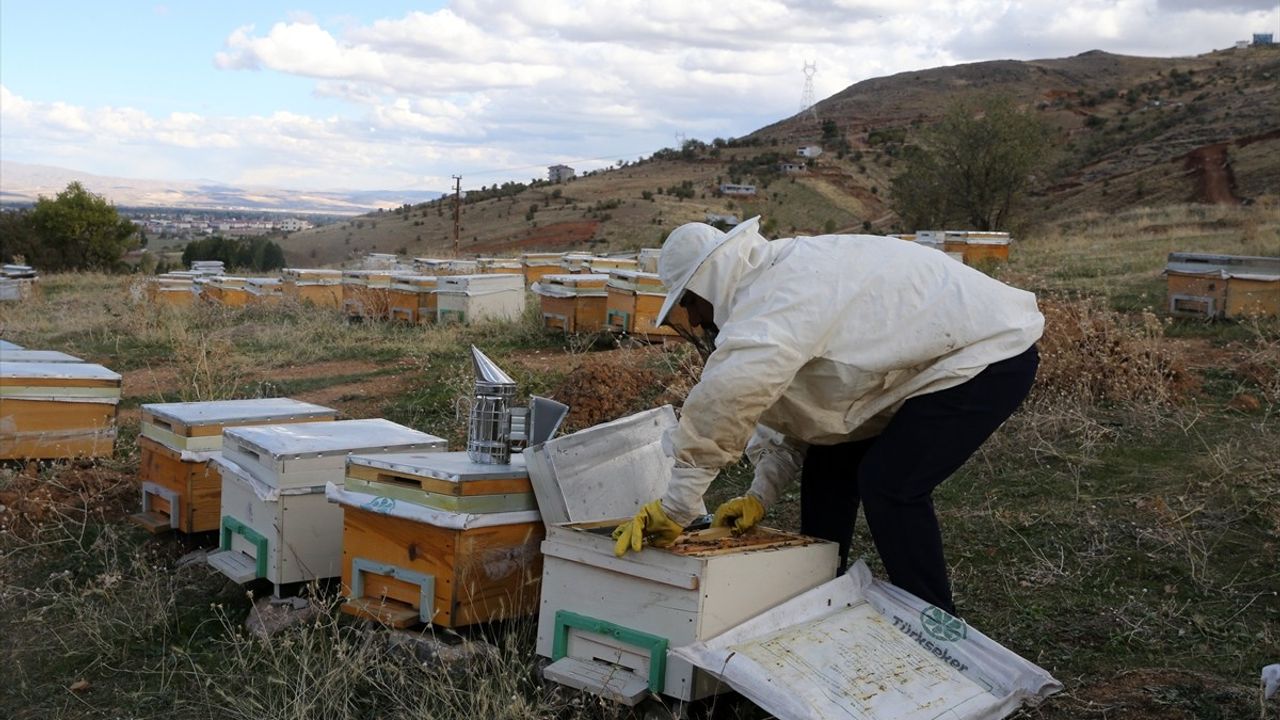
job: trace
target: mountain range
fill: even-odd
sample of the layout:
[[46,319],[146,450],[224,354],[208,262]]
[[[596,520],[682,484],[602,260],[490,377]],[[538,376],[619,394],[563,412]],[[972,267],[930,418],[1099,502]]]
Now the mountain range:
[[73,181],[79,181],[90,191],[103,196],[119,207],[152,208],[172,208],[313,214],[354,215],[432,200],[440,196],[439,192],[410,190],[330,191],[304,191],[255,186],[240,187],[208,180],[187,180],[179,181],[136,179],[102,176],[65,168],[5,161],[0,163],[0,205],[29,205],[42,195],[52,197]]

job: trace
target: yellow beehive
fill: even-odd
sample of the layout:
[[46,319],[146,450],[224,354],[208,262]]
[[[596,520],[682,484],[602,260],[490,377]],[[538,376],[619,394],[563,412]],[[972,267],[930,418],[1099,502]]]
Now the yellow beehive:
[[1008,233],[1000,232],[967,231],[963,251],[964,262],[968,265],[975,265],[987,262],[1007,262],[1009,257],[1010,237]]
[[283,398],[255,399],[202,402],[143,404],[139,439],[142,510],[129,519],[152,532],[174,529],[187,534],[219,529],[222,478],[209,462],[221,453],[223,428],[253,425],[332,421],[336,419],[336,411],[330,408]]
[[[657,326],[655,321],[667,294],[658,274],[617,269],[609,274],[606,314],[606,325],[613,331],[649,337],[674,337],[679,335],[670,325]],[[677,305],[671,313],[671,322],[688,324],[686,311]]]
[[1168,291],[1168,306],[1170,314],[1228,318],[1249,317],[1280,317],[1280,257],[1236,256],[1189,253],[1170,253],[1165,271]]
[[315,269],[287,268],[282,271],[284,297],[295,302],[312,304],[319,308],[340,309],[342,305],[341,271],[334,269]]
[[436,297],[435,292],[437,281],[434,276],[402,275],[394,278],[388,292],[389,304],[388,313],[389,319],[414,324],[434,323],[436,311]]
[[526,253],[521,256],[521,265],[526,287],[530,287],[547,275],[561,273],[560,261],[562,253],[542,252],[543,253]]
[[390,300],[390,289],[392,278],[399,274],[393,271],[350,270],[342,273],[343,310],[348,318],[383,320],[389,318]]
[[29,459],[55,459],[81,457],[108,457],[112,454],[116,432],[117,408],[121,394],[121,376],[100,365],[70,362],[8,362],[0,359],[0,460]]
[[544,327],[565,332],[597,332],[604,329],[608,293],[607,286],[609,276],[605,274],[556,274],[544,276],[534,287],[533,291],[540,296],[541,311]]
[[607,274],[615,270],[628,270],[635,271],[639,270],[638,260],[628,258],[617,258],[595,257],[588,262],[588,271],[592,273]]

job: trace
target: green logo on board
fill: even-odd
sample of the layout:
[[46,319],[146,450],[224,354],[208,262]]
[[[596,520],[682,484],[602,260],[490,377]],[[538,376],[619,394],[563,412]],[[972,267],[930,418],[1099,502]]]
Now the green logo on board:
[[921,612],[920,620],[925,632],[936,640],[951,642],[966,638],[967,627],[964,621],[951,615],[940,608],[932,606]]

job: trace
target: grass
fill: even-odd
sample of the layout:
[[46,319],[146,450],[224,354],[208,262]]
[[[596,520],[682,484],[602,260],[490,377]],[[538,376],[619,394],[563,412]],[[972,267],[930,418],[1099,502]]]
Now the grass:
[[[209,544],[210,538],[152,537],[123,521],[136,507],[138,403],[281,393],[324,401],[354,416],[381,415],[461,444],[471,375],[468,348],[475,343],[518,379],[524,393],[573,392],[584,399],[620,396],[604,409],[616,415],[681,397],[696,379],[701,363],[688,349],[598,352],[589,343],[543,335],[533,312],[519,322],[471,328],[349,324],[336,315],[285,306],[232,312],[210,307],[163,313],[132,299],[125,277],[77,275],[48,277],[42,302],[0,308],[0,335],[29,347],[65,350],[126,372],[117,454],[99,462],[0,467],[0,659],[10,671],[0,690],[0,714],[17,718],[565,718],[591,720],[628,717],[620,707],[538,681],[531,619],[463,633],[492,647],[458,664],[423,663],[379,631],[338,615],[333,585],[310,588],[321,610],[316,619],[265,642],[243,630],[252,599],[202,564],[179,563],[184,554]],[[1277,210],[1176,207],[1105,217],[1082,217],[1024,238],[1000,277],[1040,292],[1049,322],[1040,381],[1032,398],[936,495],[959,607],[972,624],[1057,675],[1067,691],[1023,718],[1243,718],[1257,716],[1256,674],[1280,646],[1280,461],[1280,326],[1275,321],[1208,323],[1164,318],[1159,273],[1168,249],[1264,253],[1280,222]],[[743,462],[726,470],[707,496],[710,507],[745,490],[751,469]],[[770,524],[795,529],[799,497],[793,488],[769,514]],[[717,702],[718,717],[760,718],[750,703],[729,697]],[[879,568],[865,525],[859,522],[853,550]]]

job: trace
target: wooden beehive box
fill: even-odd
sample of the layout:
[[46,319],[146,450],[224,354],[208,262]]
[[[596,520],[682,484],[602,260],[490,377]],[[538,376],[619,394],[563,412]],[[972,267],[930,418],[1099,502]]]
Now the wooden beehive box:
[[249,278],[246,283],[245,288],[247,295],[246,305],[267,305],[279,303],[283,298],[283,287],[281,281],[277,278]]
[[[434,276],[411,275],[402,275],[394,278],[389,290],[389,319],[414,324],[420,324],[426,322],[434,322],[436,309],[435,292],[437,281]],[[430,316],[429,320],[423,319],[426,314]]]
[[1007,232],[996,232],[969,231],[966,235],[963,251],[963,260],[965,264],[972,265],[994,262],[1008,262],[1011,238]]
[[450,275],[468,275],[481,274],[478,262],[474,260],[456,259],[448,260],[447,268]]
[[531,287],[534,283],[539,281],[545,276],[551,274],[558,274],[562,272],[560,266],[561,253],[547,253],[526,253],[521,256],[521,265],[526,287]]
[[623,258],[593,257],[588,264],[588,272],[608,275],[613,271],[617,270],[638,271],[639,267],[638,260],[631,258]]
[[282,271],[283,281],[283,294],[285,298],[296,302],[312,304],[319,308],[340,309],[342,305],[341,270],[288,268]]
[[[612,271],[609,276],[606,315],[606,325],[614,331],[654,338],[677,337],[678,333],[669,325],[658,326],[654,323],[666,297],[665,288],[657,274],[623,270]],[[683,307],[677,306],[671,311],[671,322],[688,325],[687,313]]]
[[510,465],[477,464],[464,452],[372,455],[353,454],[348,458],[347,475],[342,492],[330,491],[330,499],[341,504],[344,516],[342,574],[344,591],[349,599],[342,611],[399,627],[424,623],[450,628],[532,614],[536,611],[541,573],[539,546],[545,534],[523,459],[517,454]]
[[652,691],[686,701],[705,697],[722,689],[714,679],[680,659],[666,655],[669,648],[713,636],[834,577],[837,563],[836,544],[760,527],[740,539],[721,537],[719,533],[687,535],[671,549],[648,548],[617,559],[610,531],[645,503],[663,494],[673,464],[661,447],[662,434],[677,424],[671,407],[665,406],[531,447],[524,452],[548,535],[542,546],[544,565],[536,651],[554,662],[544,672],[547,678],[633,705]]
[[449,268],[450,260],[433,258],[414,258],[413,263],[414,271],[419,274],[429,276],[437,276],[454,274]]
[[1174,315],[1235,318],[1240,317],[1280,317],[1280,257],[1238,256],[1192,253],[1170,253],[1165,271],[1167,280],[1169,312]]
[[153,533],[174,529],[188,534],[216,530],[220,527],[222,478],[209,462],[220,453],[224,428],[251,425],[333,421],[338,411],[326,407],[284,398],[145,404],[141,407],[140,453],[141,510],[129,519]]
[[0,460],[27,459],[55,459],[81,457],[103,457],[112,455],[117,430],[116,425],[117,408],[121,394],[121,376],[101,365],[72,362],[12,362],[0,357]]
[[382,270],[377,271],[357,270],[343,272],[342,284],[344,312],[348,317],[373,320],[384,320],[389,318],[391,300],[390,293],[392,281],[399,273]]
[[438,277],[436,291],[437,321],[441,323],[457,322],[468,324],[490,320],[508,321],[517,319],[525,310],[525,290],[522,276],[510,274],[472,274]]
[[325,422],[240,427],[224,429],[222,455],[211,462],[221,471],[222,486],[219,552],[209,555],[208,563],[237,583],[263,578],[273,583],[277,596],[282,585],[341,575],[342,515],[340,507],[325,500],[326,485],[343,483],[347,454],[445,450],[445,440],[381,419]]
[[540,297],[541,313],[544,328],[566,332],[597,332],[605,328],[608,274],[554,274],[544,276],[532,289]]
[[586,253],[566,253],[561,256],[559,263],[560,267],[559,274],[572,274],[585,273],[589,272],[590,263],[594,256]]
[[968,243],[967,239],[968,235],[968,231],[944,231],[942,238],[942,249],[946,252],[964,252]]
[[247,288],[248,278],[229,276],[218,276],[210,280],[209,287],[215,291],[210,297],[218,303],[228,307],[239,308],[246,306],[249,302],[250,294]]

